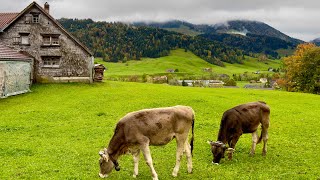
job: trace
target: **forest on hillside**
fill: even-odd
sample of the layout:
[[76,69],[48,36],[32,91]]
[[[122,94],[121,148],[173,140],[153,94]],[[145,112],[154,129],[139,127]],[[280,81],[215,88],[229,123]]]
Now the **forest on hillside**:
[[273,58],[277,59],[281,58],[278,52],[276,51],[279,49],[294,49],[296,45],[297,44],[291,44],[293,43],[278,38],[267,36],[259,35],[248,33],[244,36],[244,35],[237,34],[216,33],[212,33],[208,34],[202,34],[198,36],[214,41],[218,41],[223,43],[229,46],[241,49],[243,50],[245,54],[256,53],[261,53],[265,54],[269,56],[269,58]]
[[244,51],[233,47],[228,46],[221,42],[215,41],[199,36],[193,37],[186,35],[157,28],[147,27],[144,26],[138,27],[122,23],[96,22],[90,19],[69,19],[63,18],[58,20],[63,26],[89,48],[93,52],[96,57],[102,57],[104,61],[115,62],[124,62],[130,59],[138,60],[142,57],[149,57],[153,58],[165,56],[169,54],[170,50],[178,48],[182,48],[192,52],[208,62],[220,66],[224,66],[222,62],[235,63],[242,63],[244,56]]
[[[278,59],[282,56],[288,56],[295,49],[298,44],[303,43],[303,41],[293,38],[266,24],[262,22],[254,21],[240,20],[236,20],[228,21],[224,23],[218,23],[213,25],[203,24],[199,25],[177,20],[162,22],[137,22],[132,24],[138,27],[143,26],[166,29],[171,31],[180,32],[194,36],[196,35],[202,37],[211,41],[217,41],[222,43],[227,46],[240,49],[244,51],[244,54],[252,56],[257,56],[253,54],[265,55],[272,59]],[[279,49],[281,51],[285,50],[288,54],[278,53]]]

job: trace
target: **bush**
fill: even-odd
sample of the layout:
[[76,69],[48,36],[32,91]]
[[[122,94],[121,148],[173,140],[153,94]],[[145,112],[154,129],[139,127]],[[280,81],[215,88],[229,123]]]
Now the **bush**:
[[182,82],[182,86],[188,86],[188,83],[183,80]]
[[142,77],[142,82],[147,82],[147,74],[143,74]]
[[178,80],[174,78],[170,79],[169,78],[168,83],[169,85],[178,86],[180,86],[180,84]]
[[223,83],[225,83],[224,86],[236,86],[237,84],[235,80],[234,79],[230,79],[228,80],[227,80]]
[[138,82],[139,78],[137,75],[131,75],[133,76],[129,76],[128,79],[129,82]]

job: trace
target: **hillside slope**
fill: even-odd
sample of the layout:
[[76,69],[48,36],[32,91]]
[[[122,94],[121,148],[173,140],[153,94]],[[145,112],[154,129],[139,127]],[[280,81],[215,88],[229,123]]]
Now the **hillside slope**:
[[168,55],[171,49],[181,48],[190,50],[208,62],[214,64],[223,66],[223,62],[238,63],[242,63],[243,55],[243,51],[237,48],[230,47],[220,42],[209,40],[198,36],[194,37],[153,27],[138,27],[132,26],[122,23],[94,22],[92,19],[77,20],[79,19],[67,19],[63,18],[58,21],[77,38],[91,49],[96,57],[102,57],[105,61],[118,62],[124,62],[130,59],[138,60],[142,57],[149,57],[154,58]]
[[96,62],[104,64],[108,69],[105,73],[107,76],[128,75],[138,75],[147,74],[151,75],[158,74],[166,74],[168,69],[178,69],[178,73],[174,73],[179,76],[190,75],[200,76],[203,75],[208,75],[211,73],[202,71],[205,68],[212,68],[212,72],[218,74],[227,74],[231,76],[233,74],[237,74],[246,72],[250,73],[260,70],[261,73],[269,73],[268,70],[269,67],[275,68],[279,68],[281,64],[279,60],[267,60],[264,62],[258,62],[257,58],[246,57],[243,64],[234,64],[224,63],[225,67],[222,67],[210,64],[192,53],[193,52],[186,52],[181,49],[176,50],[172,50],[169,56],[158,58],[143,58],[139,61],[128,61],[125,63],[112,63],[104,62],[100,59],[96,59]]
[[212,41],[217,41],[231,47],[238,48],[244,51],[247,56],[251,53],[261,53],[269,55],[269,57],[278,58],[285,54],[279,53],[278,54],[278,50],[288,50],[290,53],[298,44],[303,42],[303,41],[293,38],[266,24],[265,23],[256,21],[238,20],[229,21],[212,25],[204,24],[200,25],[192,24],[187,22],[174,20],[176,21],[171,21],[160,23],[152,22],[154,23],[134,23],[134,25],[139,26],[148,26],[156,28],[160,28],[189,35],[203,37]]
[[304,42],[302,41],[291,37],[272,27],[265,23],[257,21],[237,20],[232,20],[234,21],[229,21],[225,23],[221,24],[216,24],[214,27],[216,32],[219,33],[230,33],[228,34],[236,33],[240,33],[245,34],[249,33],[251,34],[265,36],[277,38],[293,44],[298,44]]
[[317,38],[311,41],[311,43],[313,43],[317,45],[318,46],[320,46],[320,38]]
[[302,40],[296,39],[289,36],[276,29],[265,23],[257,21],[241,20],[232,20],[221,23],[213,24],[193,24],[188,22],[176,20],[164,22],[153,22],[149,23],[143,22],[137,22],[132,25],[139,26],[147,26],[175,31],[183,32],[183,30],[178,30],[179,28],[186,29],[193,34],[218,33],[227,34],[238,34],[245,35],[248,33],[256,35],[267,36],[277,38],[293,44],[298,44],[303,42]]

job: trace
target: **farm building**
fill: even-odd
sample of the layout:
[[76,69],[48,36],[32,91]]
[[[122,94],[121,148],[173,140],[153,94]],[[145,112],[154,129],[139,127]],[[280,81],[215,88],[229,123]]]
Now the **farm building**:
[[7,47],[0,43],[0,98],[4,98],[10,96],[28,92],[30,90],[29,88],[32,82],[33,63],[33,59],[30,57],[14,50],[8,47]]
[[189,86],[206,87],[223,87],[224,83],[223,81],[219,80],[178,80],[178,82],[180,85],[184,85],[182,84],[185,83],[185,85]]
[[49,14],[49,4],[45,2],[44,7],[39,6],[36,2],[33,2],[19,13],[0,13],[0,42],[5,45],[17,51],[27,52],[34,60],[34,66],[32,74],[33,81],[42,83],[47,82],[92,82],[93,78],[93,72],[94,60],[92,52],[62,27],[63,26]]

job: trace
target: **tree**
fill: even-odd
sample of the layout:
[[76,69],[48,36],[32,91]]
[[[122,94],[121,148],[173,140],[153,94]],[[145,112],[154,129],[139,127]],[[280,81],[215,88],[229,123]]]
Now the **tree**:
[[320,48],[315,45],[311,43],[306,43],[304,44],[299,44],[294,54],[294,55],[284,58],[284,62],[286,73],[285,78],[288,91],[299,91],[320,94],[320,68],[319,70],[320,64]]
[[297,86],[298,90],[305,92],[313,93],[316,94],[320,94],[320,47],[314,47],[306,52],[302,58],[301,72],[299,74],[296,79]]

